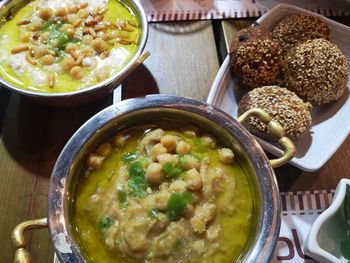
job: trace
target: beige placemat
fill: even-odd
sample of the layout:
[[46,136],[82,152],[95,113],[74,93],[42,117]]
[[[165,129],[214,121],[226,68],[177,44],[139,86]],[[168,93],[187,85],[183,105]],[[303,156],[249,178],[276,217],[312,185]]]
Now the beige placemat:
[[165,21],[188,20],[218,19],[231,18],[258,17],[265,13],[278,3],[288,3],[328,16],[341,16],[350,14],[350,3],[345,0],[336,0],[338,1],[324,0],[311,1],[309,0],[291,0],[287,1],[267,0],[139,0],[143,6],[146,12],[149,21]]

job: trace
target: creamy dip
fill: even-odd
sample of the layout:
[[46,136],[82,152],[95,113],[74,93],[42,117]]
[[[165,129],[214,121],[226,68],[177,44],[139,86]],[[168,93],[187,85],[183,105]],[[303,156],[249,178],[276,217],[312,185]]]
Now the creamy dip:
[[67,92],[77,90],[94,85],[108,78],[119,71],[132,58],[136,51],[141,33],[139,18],[123,0],[35,0],[19,8],[12,18],[4,20],[0,28],[0,77],[19,87],[42,92]]
[[230,149],[223,146],[212,136],[195,127],[181,124],[173,128],[168,122],[139,126],[119,133],[96,149],[87,157],[87,167],[83,169],[73,203],[72,221],[75,234],[88,262],[115,263],[125,262],[164,263],[175,262],[179,263],[192,262],[222,263],[235,262],[243,252],[247,245],[254,221],[252,195],[246,175]]

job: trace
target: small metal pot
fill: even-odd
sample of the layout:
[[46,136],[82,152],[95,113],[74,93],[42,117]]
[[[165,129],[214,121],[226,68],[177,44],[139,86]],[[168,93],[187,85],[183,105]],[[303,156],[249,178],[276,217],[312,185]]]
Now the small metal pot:
[[[140,20],[142,33],[139,41],[139,45],[137,51],[128,63],[116,73],[107,79],[95,85],[71,92],[53,93],[37,92],[20,88],[0,77],[0,82],[3,86],[20,94],[30,98],[39,103],[51,106],[64,107],[69,107],[84,104],[98,99],[110,93],[136,68],[149,56],[149,52],[142,53],[147,41],[148,33],[148,24],[146,15],[142,6],[138,0],[125,0],[130,4],[130,8],[139,16]],[[30,2],[31,0],[4,0],[0,2],[0,18],[2,19],[12,14],[17,7],[25,2]]]
[[22,234],[26,227],[44,227],[48,224],[49,229],[56,254],[62,263],[74,262],[81,263],[86,262],[74,237],[70,224],[71,204],[75,192],[77,177],[85,163],[88,155],[100,144],[120,130],[137,125],[162,118],[182,120],[190,122],[207,131],[223,141],[234,151],[237,158],[248,177],[253,195],[254,205],[254,214],[253,218],[257,219],[248,241],[248,245],[243,252],[238,262],[269,262],[275,248],[280,228],[280,203],[279,192],[272,166],[282,165],[294,156],[295,150],[293,143],[287,138],[283,136],[283,129],[270,118],[266,112],[259,110],[252,110],[242,115],[241,121],[251,115],[258,116],[266,123],[272,133],[279,137],[279,141],[285,150],[285,155],[278,159],[270,161],[252,135],[237,121],[219,109],[203,102],[187,98],[163,95],[153,95],[145,97],[127,100],[111,106],[103,110],[89,120],[73,135],[60,154],[53,170],[48,192],[48,218],[25,222],[16,227],[13,233],[13,244],[16,249],[16,262],[26,262],[19,260],[30,257],[25,248],[25,242]]

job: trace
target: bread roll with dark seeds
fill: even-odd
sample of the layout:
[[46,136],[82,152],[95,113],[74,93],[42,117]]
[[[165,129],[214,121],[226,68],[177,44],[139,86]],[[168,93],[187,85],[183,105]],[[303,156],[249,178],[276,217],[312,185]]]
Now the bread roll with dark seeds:
[[[276,121],[280,123],[285,130],[286,136],[295,141],[306,131],[308,130],[312,123],[311,114],[312,105],[310,103],[306,103],[294,93],[285,88],[277,86],[266,86],[264,87],[256,88],[247,93],[240,101],[238,107],[238,115],[242,114],[249,109],[260,108],[266,111]],[[265,124],[255,117],[250,117],[248,121],[242,124],[249,130],[260,137],[271,140],[277,139],[271,137],[271,135],[267,132]]]
[[276,84],[280,72],[282,59],[282,49],[279,43],[271,37],[271,34],[263,32],[259,27],[249,27],[238,32],[238,33],[231,43],[230,52],[230,62],[232,71],[242,85],[250,89],[271,84]]
[[279,41],[285,53],[291,48],[297,44],[304,42],[308,40],[319,38],[323,38],[331,41],[331,32],[327,24],[318,17],[304,14],[293,14],[287,16],[277,23],[277,24],[272,31],[273,38]]
[[284,85],[289,89],[295,92],[300,97],[314,105],[323,105],[338,100],[342,95],[347,87],[348,79],[348,63],[346,58],[336,45],[324,39],[313,39],[300,44],[289,50],[284,59],[282,68]]

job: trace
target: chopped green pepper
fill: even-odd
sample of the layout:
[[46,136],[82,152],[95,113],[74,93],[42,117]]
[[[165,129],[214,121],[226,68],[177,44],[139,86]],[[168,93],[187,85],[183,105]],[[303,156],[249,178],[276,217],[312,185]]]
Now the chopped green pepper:
[[123,190],[118,190],[117,195],[118,193],[118,199],[120,204],[124,204],[127,200],[127,192]]
[[129,178],[128,183],[129,189],[132,195],[142,198],[146,195],[146,189],[148,185],[145,176],[145,171],[140,161],[134,161],[128,166]]
[[100,220],[99,227],[103,230],[104,230],[112,226],[115,220],[110,216],[105,216]]
[[132,152],[129,152],[125,153],[122,157],[123,162],[128,163],[137,159],[137,154]]
[[187,205],[192,203],[193,201],[193,197],[191,193],[187,192],[184,192],[180,193],[171,193],[170,197],[167,204],[167,214],[170,220],[176,220],[180,219],[185,210],[185,209]]
[[170,178],[178,177],[182,172],[182,170],[180,168],[175,166],[171,163],[166,163],[162,165],[162,169],[163,169],[165,173],[165,177]]

